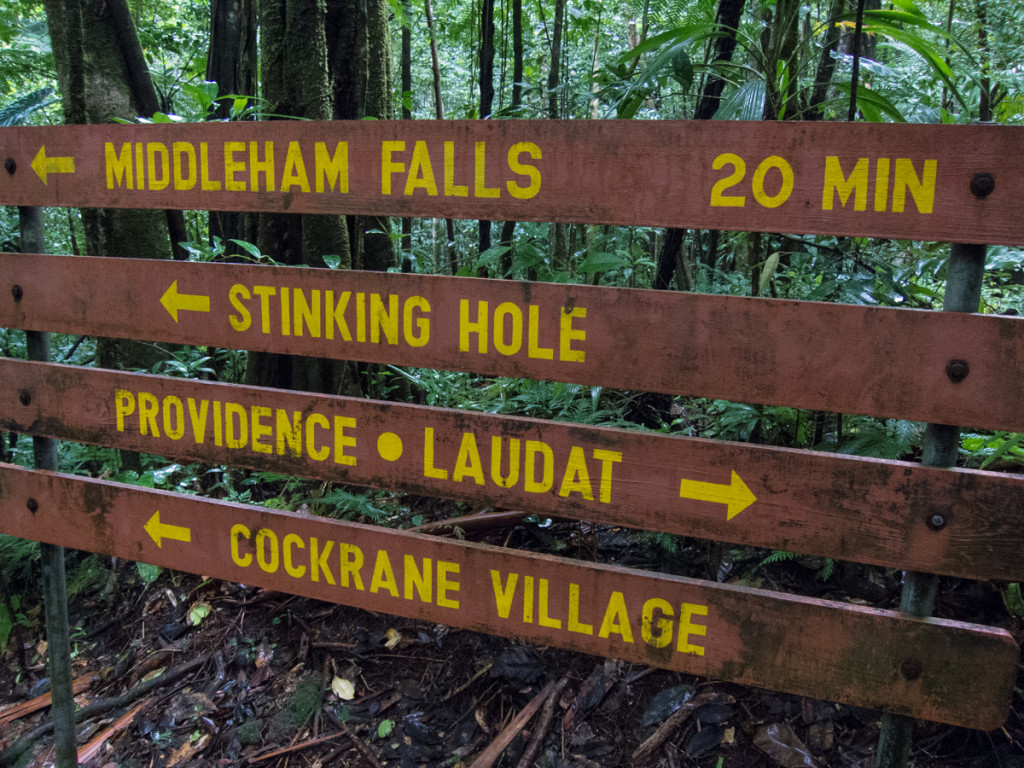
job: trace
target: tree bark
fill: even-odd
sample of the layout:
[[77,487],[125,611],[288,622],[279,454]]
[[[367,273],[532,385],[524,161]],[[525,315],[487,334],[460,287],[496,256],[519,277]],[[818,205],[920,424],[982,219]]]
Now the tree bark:
[[[103,124],[117,119],[132,120],[145,111],[130,87],[131,78],[110,4],[89,4],[85,8],[76,0],[44,0],[66,123]],[[166,214],[160,211],[115,209],[82,209],[87,254],[102,256],[143,256],[147,258],[168,258],[172,255],[168,233]],[[101,339],[98,345],[98,361],[101,367],[151,369],[165,357],[163,351],[153,345],[133,341]]]

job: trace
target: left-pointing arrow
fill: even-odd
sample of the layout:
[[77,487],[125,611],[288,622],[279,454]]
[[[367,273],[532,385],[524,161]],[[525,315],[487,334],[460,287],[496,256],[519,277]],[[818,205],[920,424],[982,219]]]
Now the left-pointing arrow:
[[191,543],[191,530],[185,527],[162,523],[160,519],[160,512],[157,510],[144,527],[146,531],[154,541],[158,547],[162,547],[162,540],[168,540],[179,541],[187,543]]
[[177,324],[178,320],[178,311],[184,311],[210,312],[210,300],[209,296],[179,293],[177,289],[177,281],[175,280],[164,293],[161,298],[161,303]]
[[49,173],[75,173],[75,161],[74,157],[47,157],[45,149],[45,145],[42,145],[31,164],[31,166],[45,185],[48,183],[47,178]]

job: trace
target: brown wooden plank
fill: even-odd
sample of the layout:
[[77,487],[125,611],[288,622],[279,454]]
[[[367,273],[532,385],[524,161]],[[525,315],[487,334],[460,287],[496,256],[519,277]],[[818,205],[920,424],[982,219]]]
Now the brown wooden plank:
[[377,611],[537,642],[695,674],[978,728],[996,729],[1007,717],[1018,659],[1018,647],[1007,631],[935,619],[914,620],[891,612],[527,553],[330,520],[0,465],[0,532]]
[[1024,578],[1024,535],[1018,513],[1024,506],[1024,476],[923,467],[919,465],[448,410],[0,359],[0,428],[143,451],[189,461],[250,467],[327,480],[403,490],[496,506],[612,523],[638,528],[971,578]]
[[1024,131],[1021,127],[857,124],[636,121],[364,121],[325,123],[291,121],[145,125],[0,128],[0,154],[12,171],[0,174],[0,203],[24,205],[357,213],[648,225],[1017,244],[1024,244],[1024,223],[1017,214],[1024,183]]
[[[429,276],[129,259],[0,254],[0,326],[206,345],[564,381],[985,428],[1024,431],[1024,408],[1019,387],[1024,349],[1024,318],[988,316],[656,291]],[[954,381],[947,372],[952,360],[966,361],[968,376]],[[393,318],[391,324],[374,322],[383,313]]]

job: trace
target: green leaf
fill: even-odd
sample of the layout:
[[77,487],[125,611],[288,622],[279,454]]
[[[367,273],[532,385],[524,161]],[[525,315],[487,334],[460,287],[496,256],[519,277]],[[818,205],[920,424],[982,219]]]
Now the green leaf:
[[148,585],[153,583],[159,576],[162,570],[162,567],[150,565],[145,563],[137,562],[136,566],[141,577],[144,583]]
[[689,91],[694,78],[694,72],[692,62],[689,55],[684,48],[680,47],[673,57],[671,63],[672,70],[674,79],[680,84],[684,92]]
[[381,721],[377,729],[377,736],[382,739],[390,736],[394,729],[395,725],[395,721],[390,719],[386,719]]
[[773,252],[766,261],[760,275],[759,284],[758,295],[763,295],[769,283],[774,276],[778,268],[780,262],[781,252]]
[[729,92],[728,96],[721,101],[713,119],[718,120],[736,120],[757,121],[762,119],[766,96],[766,83],[762,80],[745,81],[745,83]]
[[244,250],[252,256],[252,258],[258,262],[263,260],[263,256],[258,247],[252,243],[242,240],[232,238],[230,241]]
[[599,252],[588,255],[584,261],[577,268],[577,272],[592,273],[606,271],[619,268],[629,263],[627,259],[614,253]]
[[1009,612],[1014,616],[1020,619],[1024,619],[1024,598],[1022,596],[1020,583],[1010,583],[1007,587],[1003,595],[1004,604]]

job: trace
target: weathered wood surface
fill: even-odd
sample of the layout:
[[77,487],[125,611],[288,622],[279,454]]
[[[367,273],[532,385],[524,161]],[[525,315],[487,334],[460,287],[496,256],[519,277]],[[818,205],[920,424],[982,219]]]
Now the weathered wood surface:
[[1024,406],[1019,386],[1024,349],[1024,318],[975,315],[615,288],[336,270],[0,253],[0,327],[197,344],[571,382],[985,428],[1024,431]]
[[334,481],[397,489],[497,506],[849,560],[973,578],[1024,579],[1024,531],[1018,521],[1024,506],[1024,476],[928,468],[919,465],[424,407],[0,359],[0,428],[146,452],[188,461],[241,466]]
[[1017,212],[1024,187],[1024,129],[1020,127],[685,121],[432,121],[274,122],[0,128],[0,156],[8,169],[0,174],[0,203],[24,205],[355,213],[625,224],[1018,244],[1024,243],[1024,224]]
[[710,677],[982,729],[998,728],[1007,717],[1018,659],[1018,646],[1006,631],[936,619],[914,620],[890,612],[553,557],[239,505],[0,465],[0,532],[377,611],[542,643]]

